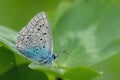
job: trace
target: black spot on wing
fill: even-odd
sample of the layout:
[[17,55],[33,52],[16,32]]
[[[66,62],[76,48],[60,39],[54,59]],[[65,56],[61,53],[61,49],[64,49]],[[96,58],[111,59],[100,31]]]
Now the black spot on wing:
[[43,33],[43,35],[46,35],[48,33]]
[[45,46],[42,47],[45,48]]
[[46,28],[47,29],[48,29],[47,25]]
[[38,27],[38,32],[40,30]]
[[41,27],[42,27],[42,25],[38,26]]
[[29,39],[29,37],[26,38]]

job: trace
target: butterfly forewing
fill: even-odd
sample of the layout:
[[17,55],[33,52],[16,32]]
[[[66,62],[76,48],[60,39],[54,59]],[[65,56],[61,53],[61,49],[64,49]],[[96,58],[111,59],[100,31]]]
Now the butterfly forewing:
[[[46,15],[45,12],[40,12],[42,13],[39,13],[31,19],[29,23],[20,31],[17,37],[17,40],[16,45],[18,50],[25,56],[26,56],[24,52],[27,50],[26,49],[36,46],[38,47],[36,48],[38,48],[40,52],[38,52],[43,54],[41,55],[45,54],[47,55],[52,53],[53,52],[52,49],[52,35],[51,31],[50,24]],[[38,53],[36,51],[32,51],[35,52],[33,55],[37,55]],[[29,52],[29,50],[27,51],[28,52]]]

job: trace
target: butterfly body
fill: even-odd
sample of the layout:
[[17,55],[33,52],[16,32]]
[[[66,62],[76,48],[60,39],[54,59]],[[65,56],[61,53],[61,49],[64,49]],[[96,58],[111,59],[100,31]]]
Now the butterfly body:
[[52,39],[52,35],[50,25],[49,23],[46,15],[45,12],[40,12],[42,13],[39,13],[31,19],[31,21],[19,32],[17,37],[16,46],[19,52],[25,57],[31,61],[38,64],[49,64],[53,62],[53,61],[56,57],[53,53]]

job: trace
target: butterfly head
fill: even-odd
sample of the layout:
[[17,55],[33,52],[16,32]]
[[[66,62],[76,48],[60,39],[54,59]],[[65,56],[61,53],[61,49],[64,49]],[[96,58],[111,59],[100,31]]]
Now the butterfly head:
[[[41,60],[40,59],[39,64],[49,64],[53,63],[53,61],[57,59],[58,55],[53,54],[51,57],[49,56],[43,60]],[[37,60],[38,60],[38,59],[37,58]]]

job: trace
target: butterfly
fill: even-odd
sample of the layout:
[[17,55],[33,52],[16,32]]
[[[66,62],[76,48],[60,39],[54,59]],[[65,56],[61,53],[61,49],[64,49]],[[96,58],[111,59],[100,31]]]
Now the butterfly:
[[22,55],[29,60],[37,64],[49,64],[53,63],[53,62],[57,57],[57,55],[53,54],[53,47],[52,34],[50,24],[48,20],[47,16],[45,12],[41,12],[39,13],[32,18],[24,28],[23,26],[23,29],[18,33],[16,41],[16,47],[17,49],[20,53]]

